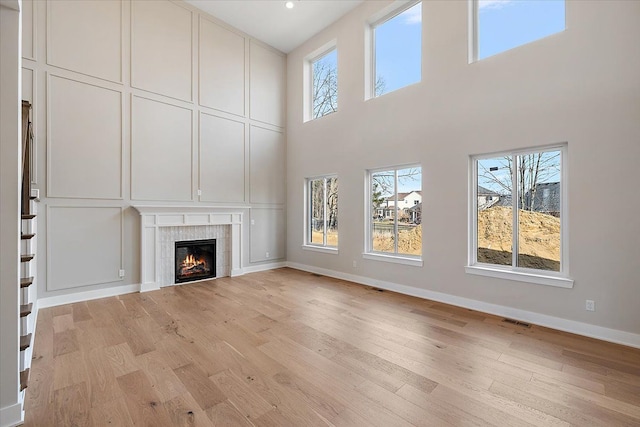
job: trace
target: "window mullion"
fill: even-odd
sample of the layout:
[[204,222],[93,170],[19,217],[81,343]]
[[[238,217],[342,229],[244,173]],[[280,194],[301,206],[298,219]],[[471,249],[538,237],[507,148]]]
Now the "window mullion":
[[394,217],[394,253],[398,255],[398,217],[399,213],[398,208],[398,171],[397,168],[394,172],[394,200],[395,198],[394,207],[395,212]]
[[327,178],[324,178],[323,181],[323,246],[327,246]]
[[518,195],[519,184],[518,180],[519,172],[519,156],[513,155],[512,160],[513,167],[512,168],[512,268],[517,267],[517,263],[519,250],[519,238],[518,209],[518,203],[519,193]]

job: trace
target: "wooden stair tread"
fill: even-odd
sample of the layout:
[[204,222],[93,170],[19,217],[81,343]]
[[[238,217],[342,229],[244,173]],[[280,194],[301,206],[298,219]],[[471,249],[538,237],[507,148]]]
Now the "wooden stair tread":
[[28,368],[23,371],[20,372],[20,391],[22,391],[27,388],[29,376],[29,368]]
[[28,303],[30,304],[20,305],[20,317],[25,317],[29,315],[31,313],[32,309],[33,303]]
[[29,197],[31,201],[32,200],[35,200],[39,197],[35,196],[33,196],[33,195]]
[[36,217],[36,215],[34,214],[22,214],[21,217],[21,219],[26,220],[32,219]]
[[35,238],[35,234],[21,234],[21,239],[24,240],[28,240],[33,238],[34,236]]
[[30,261],[34,258],[35,254],[23,254],[25,255],[21,255],[21,262],[26,262]]
[[30,333],[26,335],[20,337],[20,351],[23,351],[27,349],[31,344],[32,333]]
[[24,288],[29,286],[33,283],[34,279],[33,277],[28,277],[26,278],[21,278],[20,281],[20,288]]

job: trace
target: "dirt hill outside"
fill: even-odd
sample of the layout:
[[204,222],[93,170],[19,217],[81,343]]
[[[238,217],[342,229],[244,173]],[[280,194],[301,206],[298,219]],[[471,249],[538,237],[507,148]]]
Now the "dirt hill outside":
[[[560,219],[550,215],[537,212],[521,211],[519,218],[520,237],[519,242],[519,266],[547,270],[559,271],[560,257]],[[497,264],[511,264],[512,226],[512,207],[492,207],[478,213],[478,261]]]

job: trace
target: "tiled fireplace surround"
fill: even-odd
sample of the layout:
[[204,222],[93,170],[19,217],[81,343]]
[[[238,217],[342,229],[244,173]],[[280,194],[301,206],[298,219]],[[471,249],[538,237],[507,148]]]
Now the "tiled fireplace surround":
[[200,206],[134,206],[141,216],[141,292],[155,290],[175,283],[175,241],[216,239],[216,265],[217,277],[228,276],[236,276],[242,274],[241,250],[243,213],[223,208]]

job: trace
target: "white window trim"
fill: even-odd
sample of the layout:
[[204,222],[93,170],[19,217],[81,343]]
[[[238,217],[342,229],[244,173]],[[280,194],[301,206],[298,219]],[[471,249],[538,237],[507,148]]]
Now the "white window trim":
[[[468,263],[464,270],[469,274],[479,275],[565,288],[573,288],[574,280],[570,277],[568,241],[569,237],[568,212],[568,175],[567,160],[568,144],[564,143],[513,150],[508,150],[479,155],[473,155],[469,157],[469,166],[470,174],[469,178],[468,249]],[[561,151],[560,191],[561,205],[561,225],[560,272],[531,269],[482,263],[477,261],[477,176],[477,160],[492,158],[509,155],[514,156],[535,153],[545,151]],[[517,252],[517,246],[514,250],[514,257]]]
[[[365,35],[364,39],[365,53],[364,57],[365,69],[365,76],[364,80],[365,84],[365,101],[371,99],[378,98],[375,93],[376,72],[375,37],[375,28],[381,25],[414,6],[423,0],[399,0],[382,9],[368,19],[365,28]],[[421,72],[421,80],[408,86],[422,82],[422,69]],[[385,94],[394,92],[403,88],[399,88]]]
[[[338,178],[338,174],[329,174],[325,175],[304,178],[304,190],[303,192],[304,196],[303,241],[302,247],[305,249],[320,252],[334,254],[339,254],[338,246],[326,246],[326,219],[325,217],[323,239],[323,244],[311,243],[309,240],[310,225],[309,220],[310,215],[309,184],[312,180]],[[325,193],[325,210],[326,208],[326,185],[324,189]]]
[[[414,266],[423,266],[422,255],[418,256],[412,255],[394,253],[378,252],[373,250],[372,245],[372,232],[373,210],[371,201],[372,189],[372,175],[377,172],[413,168],[420,168],[422,173],[422,164],[415,164],[398,165],[367,170],[365,173],[365,206],[364,210],[366,217],[364,234],[365,238],[365,244],[364,242],[365,252],[361,255],[365,259],[375,260]],[[397,198],[398,190],[396,181],[395,188],[396,201],[394,206],[397,208]],[[395,243],[397,251],[397,240]],[[422,190],[422,181],[421,184],[421,192]]]
[[[334,50],[338,51],[337,40],[335,39],[326,43],[312,52],[304,58],[303,63],[303,122],[305,122],[316,120],[313,116],[313,63]],[[339,56],[336,61],[336,67],[339,73]],[[318,119],[333,114],[330,113],[317,118]],[[339,74],[337,78],[339,82]]]
[[[471,64],[508,51],[545,38],[558,34],[560,32],[553,33],[538,39],[533,40],[508,49],[487,57],[480,59],[478,58],[479,50],[479,36],[478,32],[479,28],[479,0],[468,0],[468,46],[469,50],[468,57],[468,63]],[[566,31],[567,27],[566,16],[566,9],[567,1],[565,0],[565,23],[564,28],[561,32]]]

